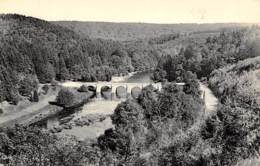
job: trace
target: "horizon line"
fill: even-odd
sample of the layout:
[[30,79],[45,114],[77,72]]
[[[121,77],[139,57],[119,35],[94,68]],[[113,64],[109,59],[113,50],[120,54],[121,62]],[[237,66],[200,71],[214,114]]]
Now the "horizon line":
[[31,17],[39,19],[50,22],[81,22],[98,23],[107,23],[124,24],[150,24],[165,25],[182,24],[195,24],[199,25],[204,24],[245,24],[256,25],[260,25],[260,22],[249,22],[243,21],[239,22],[235,21],[225,22],[226,21],[220,22],[158,22],[134,21],[115,21],[97,20],[84,20],[68,19],[64,19],[50,20],[43,18],[40,17],[23,14],[17,13],[0,13],[0,15],[9,15],[7,14],[14,15],[19,15],[27,17]]

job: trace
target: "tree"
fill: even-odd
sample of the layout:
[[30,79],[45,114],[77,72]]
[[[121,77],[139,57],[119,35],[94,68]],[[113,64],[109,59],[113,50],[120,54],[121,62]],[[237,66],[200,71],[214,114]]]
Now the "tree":
[[196,75],[189,71],[187,72],[185,72],[184,76],[183,80],[184,79],[185,84],[183,88],[183,90],[186,94],[190,94],[195,96],[200,97],[201,93],[200,89],[200,85],[197,79]]
[[157,114],[158,100],[159,92],[151,85],[142,89],[141,93],[138,98],[138,102],[142,107],[144,110],[144,116],[149,119],[151,119]]
[[39,102],[39,98],[37,90],[35,90],[33,91],[32,100],[34,102]]
[[62,88],[59,92],[56,98],[56,102],[61,105],[64,106],[71,106],[75,101],[75,93],[72,89],[66,88]]
[[166,71],[160,68],[156,68],[156,69],[153,73],[152,80],[156,82],[161,82],[165,79],[167,74]]
[[[101,135],[98,139],[98,144],[100,148],[104,153],[107,156],[109,156],[110,160],[113,159],[113,160],[109,162],[110,164],[112,163],[116,164],[115,163],[119,164],[120,163],[126,163],[129,159],[132,154],[130,142],[130,138],[112,129],[109,129],[105,131],[104,135]],[[112,156],[111,154],[112,151]]]
[[[211,156],[216,158],[220,165],[234,165],[242,159],[250,158],[256,156],[259,152],[259,144],[260,146],[259,137],[260,130],[259,125],[259,116],[255,109],[246,109],[239,107],[234,106],[230,103],[218,109],[217,114],[211,118],[207,119],[205,127],[202,131],[202,135],[205,140],[209,140],[213,149],[216,149],[216,153]],[[211,158],[207,158],[209,159],[204,160],[211,160]]]
[[53,66],[48,61],[46,65],[46,62],[40,62],[42,63],[36,66],[35,67],[36,73],[38,78],[41,84],[42,83],[50,83],[55,77],[55,71]]
[[134,132],[139,129],[142,124],[143,114],[143,110],[136,102],[132,101],[127,101],[118,105],[114,112],[115,113],[111,116],[112,122],[115,126],[116,130],[123,132],[126,128],[133,130],[133,132]]
[[179,128],[185,129],[193,124],[203,110],[204,103],[203,102],[200,98],[199,96],[192,96],[194,95],[184,93],[179,86],[173,83],[170,83],[164,87],[162,92],[159,97],[158,102],[159,100],[158,114],[159,112],[158,116],[163,119],[173,119],[180,125]]
[[30,75],[26,76],[21,80],[19,84],[20,84],[19,89],[18,88],[19,94],[21,94],[23,96],[30,97],[32,92],[36,89],[37,89],[38,83],[33,75]]
[[69,71],[68,71],[65,63],[63,57],[60,56],[59,59],[59,73],[56,74],[56,78],[59,80],[65,80],[69,78]]

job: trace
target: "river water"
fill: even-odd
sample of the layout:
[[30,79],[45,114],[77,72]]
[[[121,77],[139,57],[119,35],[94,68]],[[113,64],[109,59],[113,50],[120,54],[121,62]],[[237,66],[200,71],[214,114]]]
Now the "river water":
[[[87,125],[83,126],[73,126],[72,129],[64,129],[58,134],[67,135],[73,135],[77,137],[78,139],[83,140],[88,139],[92,139],[96,138],[102,134],[103,134],[106,129],[113,128],[112,122],[109,116],[104,121],[100,122],[95,122],[95,123],[88,126]],[[81,110],[74,114],[74,118],[72,120],[80,119],[82,117],[86,116],[90,116],[99,114],[104,115],[109,115],[113,114],[114,111],[118,104],[122,102],[123,100],[112,100],[97,99],[93,99],[92,101],[88,103],[83,106],[82,110]],[[135,83],[143,83],[152,82],[150,78],[151,74],[151,72],[141,72],[139,73],[135,73],[128,76],[120,77],[114,77],[111,82],[116,82]],[[79,82],[77,83],[73,82],[71,87],[75,87],[75,84],[80,84]],[[68,84],[65,85],[68,87]],[[50,123],[52,123],[51,120]]]

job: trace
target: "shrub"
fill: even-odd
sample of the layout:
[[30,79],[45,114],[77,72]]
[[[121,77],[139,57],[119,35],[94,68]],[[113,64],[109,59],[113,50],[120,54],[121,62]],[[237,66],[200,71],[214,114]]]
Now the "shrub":
[[74,89],[64,88],[60,90],[56,99],[56,102],[60,105],[65,106],[69,106],[73,104],[75,100],[75,92],[72,90]]
[[80,92],[89,92],[89,90],[87,86],[86,85],[82,85],[78,90]]
[[0,108],[0,114],[3,114],[4,113],[3,109]]

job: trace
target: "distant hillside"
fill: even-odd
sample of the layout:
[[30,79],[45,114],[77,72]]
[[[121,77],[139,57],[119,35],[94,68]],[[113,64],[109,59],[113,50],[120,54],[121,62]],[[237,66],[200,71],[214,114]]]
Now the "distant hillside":
[[94,38],[111,39],[116,40],[133,40],[138,39],[149,38],[167,34],[170,34],[182,32],[211,32],[218,32],[226,28],[235,28],[248,26],[252,24],[221,23],[215,24],[157,24],[135,23],[121,23],[99,22],[90,22],[68,21],[59,21],[54,24],[57,24],[66,27],[75,31],[83,35],[88,36]]

